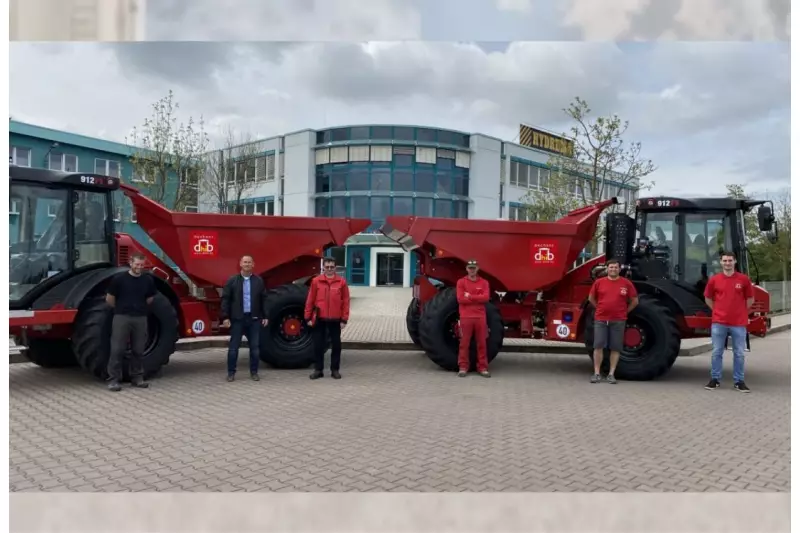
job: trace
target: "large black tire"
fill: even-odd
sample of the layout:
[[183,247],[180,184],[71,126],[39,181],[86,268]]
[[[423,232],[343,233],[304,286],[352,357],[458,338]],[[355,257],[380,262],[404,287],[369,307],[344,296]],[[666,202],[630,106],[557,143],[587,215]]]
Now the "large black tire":
[[[99,379],[108,379],[107,366],[110,355],[111,325],[113,318],[112,311],[102,296],[85,301],[81,306],[73,326],[72,344],[74,352],[81,367]],[[143,361],[145,378],[152,378],[168,363],[178,340],[178,319],[177,312],[167,297],[160,293],[154,297],[148,317],[148,334]],[[128,365],[123,364],[123,381],[130,381]]]
[[418,298],[413,298],[408,307],[406,317],[407,330],[412,341],[417,347],[422,347],[420,339],[419,327],[420,313],[420,306]]
[[78,362],[73,351],[70,339],[54,339],[30,338],[24,355],[33,363],[44,368],[67,368],[77,366]]
[[312,330],[304,319],[304,309],[308,291],[308,286],[293,284],[287,284],[269,290],[267,298],[267,316],[269,323],[267,327],[261,329],[259,354],[262,361],[277,369],[306,369],[314,363],[314,348]]
[[[670,370],[680,353],[681,337],[677,322],[672,312],[655,298],[649,295],[641,295],[637,306],[628,316],[627,327],[639,329],[641,340],[636,347],[624,346],[615,374],[617,378],[632,381],[647,381],[659,378]],[[590,359],[593,355],[594,329],[594,306],[588,305],[586,309],[585,333],[584,331],[585,343]],[[609,369],[609,350],[605,349],[601,370],[606,374]]]
[[[426,305],[419,321],[419,332],[421,345],[430,359],[442,368],[449,371],[458,371],[458,350],[459,340],[455,328],[459,317],[457,300],[454,288],[450,287],[442,290],[431,299]],[[486,303],[487,324],[489,329],[489,336],[487,340],[487,356],[490,363],[498,354],[503,346],[504,327],[500,313],[496,306],[491,303]],[[470,370],[476,370],[477,356],[476,344],[473,338],[471,343],[470,354]]]

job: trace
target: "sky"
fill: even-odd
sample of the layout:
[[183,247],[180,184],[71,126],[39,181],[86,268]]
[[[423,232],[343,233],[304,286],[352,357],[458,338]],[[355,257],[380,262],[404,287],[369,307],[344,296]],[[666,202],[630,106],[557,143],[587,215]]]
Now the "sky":
[[[130,130],[150,115],[150,105],[173,90],[183,119],[203,117],[208,132],[217,140],[229,126],[242,136],[265,137],[299,130],[368,123],[414,124],[482,133],[514,142],[521,122],[564,133],[572,126],[562,111],[576,95],[587,100],[595,117],[616,114],[631,123],[624,140],[642,143],[642,154],[658,167],[646,180],[654,182],[653,194],[722,195],[725,184],[737,183],[756,194],[790,185],[790,85],[787,1],[777,0],[657,0],[575,0],[473,0],[468,11],[463,0],[369,0],[231,0],[224,14],[211,7],[213,0],[148,0],[147,32],[150,43],[10,43],[10,112],[18,120],[122,142]],[[273,39],[285,42],[225,42],[231,40]],[[175,42],[187,39],[218,40],[214,42]]]

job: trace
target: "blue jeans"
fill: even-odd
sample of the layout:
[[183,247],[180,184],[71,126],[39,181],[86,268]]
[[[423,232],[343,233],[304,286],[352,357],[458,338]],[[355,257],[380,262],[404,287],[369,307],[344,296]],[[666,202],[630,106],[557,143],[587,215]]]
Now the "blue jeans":
[[259,366],[259,350],[260,340],[261,320],[248,315],[246,315],[242,320],[231,320],[230,335],[227,363],[229,374],[235,374],[237,366],[239,350],[243,334],[247,338],[249,347],[250,361],[250,370],[251,374],[257,373]]
[[727,338],[729,335],[731,337],[734,361],[733,370],[733,376],[734,382],[739,382],[744,380],[745,359],[745,351],[747,332],[746,327],[740,326],[733,327],[720,324],[712,324],[711,332],[712,350],[711,379],[721,380],[723,365],[723,355]]

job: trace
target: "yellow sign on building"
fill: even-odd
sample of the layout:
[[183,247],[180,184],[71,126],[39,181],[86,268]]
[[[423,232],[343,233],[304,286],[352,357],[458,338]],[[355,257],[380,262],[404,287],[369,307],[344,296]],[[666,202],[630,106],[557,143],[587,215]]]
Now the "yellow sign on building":
[[570,139],[534,128],[521,123],[519,136],[521,145],[546,151],[566,157],[570,158],[574,157],[574,142]]

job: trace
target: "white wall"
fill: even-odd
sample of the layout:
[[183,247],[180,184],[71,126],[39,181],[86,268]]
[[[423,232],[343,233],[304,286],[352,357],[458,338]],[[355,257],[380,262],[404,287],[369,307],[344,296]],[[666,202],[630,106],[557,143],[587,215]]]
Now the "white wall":
[[470,137],[470,146],[472,153],[470,168],[470,197],[472,201],[469,207],[468,218],[473,219],[487,219],[496,220],[499,215],[501,159],[502,142],[496,139],[482,135],[476,134]]
[[370,261],[369,284],[370,287],[377,287],[378,258],[378,254],[385,253],[390,253],[397,254],[402,253],[404,257],[403,262],[403,287],[408,288],[410,287],[409,281],[411,265],[411,253],[403,250],[399,247],[370,247]]
[[314,216],[313,201],[309,198],[315,189],[315,176],[314,155],[312,148],[315,144],[316,133],[310,130],[306,130],[284,136],[285,145],[284,160],[285,167],[284,196],[284,216]]
[[141,0],[11,0],[9,15],[10,36],[11,40],[32,41],[67,41],[72,40],[95,41],[129,41],[144,40],[145,36],[144,26],[146,2]]

